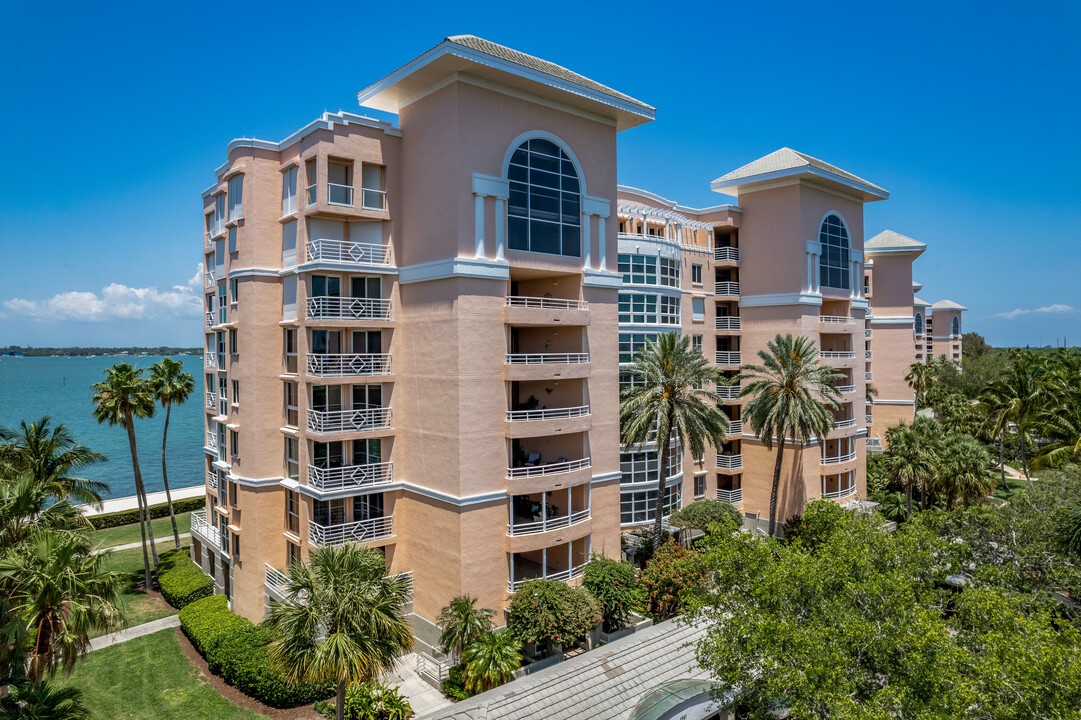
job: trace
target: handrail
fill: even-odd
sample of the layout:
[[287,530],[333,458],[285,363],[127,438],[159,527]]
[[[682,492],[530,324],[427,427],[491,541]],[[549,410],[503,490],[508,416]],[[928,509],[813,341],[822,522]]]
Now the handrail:
[[739,248],[733,247],[716,247],[714,250],[714,258],[716,262],[722,262],[729,261],[740,262],[740,252]]
[[216,392],[210,391],[205,393],[206,408],[212,409],[216,407]]
[[328,296],[317,296],[307,298],[307,309],[309,318],[326,318],[390,320],[390,299]]
[[589,468],[592,460],[588,456],[580,459],[546,464],[545,465],[510,467],[507,468],[507,478],[531,477],[568,472],[584,468]]
[[506,364],[572,364],[589,362],[589,353],[507,353],[506,358]]
[[848,359],[856,357],[854,351],[821,351],[820,356],[825,359]]
[[353,187],[350,185],[345,185],[327,182],[327,204],[353,207]]
[[505,304],[509,307],[526,307],[556,309],[588,309],[588,302],[579,300],[571,300],[559,298],[536,297],[524,296],[507,296]]
[[851,486],[834,491],[828,492],[823,491],[822,497],[828,499],[834,499],[844,497],[855,494],[857,489],[854,481]]
[[715,283],[715,295],[732,295],[736,296],[740,295],[740,283],[732,281],[719,281]]
[[308,485],[321,491],[330,491],[348,488],[357,488],[389,483],[393,481],[393,462],[384,462],[355,465],[348,465],[332,468],[322,468],[312,465],[308,465]]
[[723,399],[738,399],[741,391],[741,387],[737,385],[733,385],[729,386],[716,386],[716,393]]
[[221,539],[217,530],[206,521],[206,510],[192,512],[191,516],[190,531],[200,536],[203,541],[211,545],[217,549],[221,550]]
[[391,373],[391,355],[387,353],[341,354],[324,354],[308,353],[307,358],[307,372],[311,375],[330,377],[335,377],[355,375],[387,375]]
[[590,411],[590,405],[584,405],[575,407],[544,409],[522,410],[507,411],[507,415],[506,419],[509,421],[528,421],[567,418],[579,417],[589,415]]
[[205,324],[207,328],[213,327],[215,323],[215,312],[205,312]]
[[533,521],[525,523],[507,523],[508,535],[513,536],[536,534],[577,524],[591,518],[591,509],[585,509],[571,514],[546,518],[539,521]]
[[719,316],[715,318],[715,330],[741,331],[741,316]]
[[289,577],[275,568],[268,563],[264,563],[265,567],[265,585],[280,596],[284,597],[289,584]]
[[216,356],[216,351],[207,351],[204,353],[205,359],[205,367],[213,369],[217,367]]
[[204,274],[204,282],[205,288],[209,288],[213,287],[216,282],[216,275],[214,270],[206,270]]
[[216,433],[212,430],[207,430],[206,434],[206,438],[207,442],[206,447],[213,450],[217,450],[218,446]]
[[366,542],[393,536],[393,515],[342,524],[326,526],[320,525],[313,520],[309,522],[309,538],[312,543],[318,545],[339,545],[349,542]]
[[743,424],[742,420],[736,420],[730,421],[727,434],[732,435],[738,434],[742,434],[743,430]]
[[717,351],[715,360],[717,365],[737,365],[741,364],[741,351]]
[[379,243],[350,242],[328,239],[309,240],[306,246],[306,258],[308,262],[323,261],[328,262],[379,265],[385,266],[390,265],[390,247]]
[[833,427],[835,429],[840,429],[845,428],[854,427],[855,423],[855,418],[840,420],[834,422]]
[[871,350],[866,350],[865,353],[865,359],[869,360],[873,359],[873,351]]
[[843,394],[853,392],[855,391],[855,384],[851,385],[835,386],[839,393]]
[[516,592],[525,582],[535,579],[545,579],[567,581],[581,576],[584,572],[584,570],[589,561],[568,569],[554,573],[547,573],[547,568],[544,568],[544,573],[540,576],[532,578],[524,578],[520,580],[514,580],[512,577],[508,582],[508,588],[509,592]]
[[855,322],[855,319],[849,316],[836,316],[824,315],[819,317],[822,323],[831,324],[851,324]]
[[365,408],[350,410],[343,410],[321,411],[308,409],[308,429],[314,432],[353,431],[359,431],[391,427],[391,408],[383,407],[376,408]]
[[847,454],[835,456],[823,456],[821,460],[821,465],[832,465],[847,462],[856,459],[857,455],[857,451],[853,451]]
[[867,371],[869,372],[865,372],[865,381],[873,381],[873,372]]
[[730,490],[718,488],[717,493],[717,499],[731,504],[735,504],[743,501],[743,497],[742,488],[738,488]]
[[718,453],[716,456],[716,465],[718,469],[728,469],[732,470],[737,469],[742,469],[743,463],[742,454],[724,454]]

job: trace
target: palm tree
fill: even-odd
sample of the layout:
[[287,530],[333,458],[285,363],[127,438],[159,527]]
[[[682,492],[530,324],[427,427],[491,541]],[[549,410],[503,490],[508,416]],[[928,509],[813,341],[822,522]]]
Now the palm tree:
[[1058,536],[1058,545],[1065,551],[1081,557],[1081,504],[1078,504],[1058,515],[1055,525]]
[[1002,377],[988,387],[985,394],[993,405],[1001,407],[1009,421],[1015,425],[1020,440],[1022,469],[1027,481],[1031,487],[1026,452],[1026,445],[1029,440],[1034,416],[1041,408],[1048,395],[1045,382],[1046,364],[1040,357],[1028,350],[1012,351],[1010,365]]
[[934,474],[933,452],[908,425],[903,423],[886,429],[887,449],[883,456],[883,464],[887,476],[905,489],[905,517],[910,519],[912,512],[912,502],[913,490],[917,487],[923,488]]
[[0,465],[7,466],[13,473],[28,472],[40,483],[47,487],[51,496],[59,500],[72,500],[78,503],[100,505],[102,499],[101,494],[108,491],[109,487],[105,482],[70,476],[71,473],[106,460],[105,455],[93,451],[75,441],[67,426],[61,423],[53,425],[50,417],[45,416],[38,420],[30,422],[21,421],[18,430],[0,425]]
[[194,377],[189,373],[183,372],[183,365],[180,361],[169,358],[165,358],[151,367],[150,385],[155,397],[165,410],[161,457],[163,480],[169,515],[171,520],[176,550],[180,548],[180,538],[167,477],[166,458],[166,446],[172,403],[183,404],[194,390]]
[[294,682],[337,682],[336,718],[343,720],[346,687],[354,681],[374,682],[380,674],[393,668],[398,657],[412,648],[413,636],[402,607],[412,593],[409,579],[401,576],[387,577],[385,558],[379,551],[348,543],[337,547],[320,547],[312,553],[308,564],[291,564],[285,602],[271,601],[266,623],[279,637],[268,646],[269,658]]
[[86,538],[47,531],[0,559],[0,580],[9,581],[13,588],[10,600],[13,611],[25,628],[25,636],[33,639],[26,668],[28,680],[36,683],[60,669],[70,673],[76,662],[89,648],[91,631],[116,629],[123,619],[117,605],[122,586],[122,574],[102,571],[105,554],[91,554]]
[[699,349],[690,347],[690,337],[679,338],[673,333],[660,334],[657,342],[647,340],[646,345],[634,358],[632,366],[625,371],[633,377],[633,384],[621,390],[620,419],[621,443],[641,451],[648,442],[655,442],[659,461],[658,486],[654,503],[653,548],[660,546],[662,531],[662,519],[668,466],[674,440],[677,453],[688,447],[696,458],[704,454],[707,441],[715,447],[722,447],[730,421],[716,408],[720,398],[714,389],[716,385],[729,383],[719,368],[709,365]]
[[1033,459],[1033,468],[1040,468],[1081,459],[1081,352],[1059,348],[1053,352],[1047,380],[1047,392],[1043,406],[1036,414],[1034,425],[1039,436],[1047,441]]
[[152,587],[151,581],[150,562],[146,552],[148,538],[155,568],[158,562],[151,521],[137,453],[134,425],[135,418],[152,418],[155,409],[154,396],[139,370],[127,363],[119,363],[105,370],[106,380],[93,384],[95,406],[94,415],[98,422],[110,425],[121,425],[127,433],[140,512],[140,526],[144,559],[145,585],[148,590]]
[[[931,457],[932,466],[936,466],[938,456],[941,451],[942,441],[945,434],[941,424],[934,417],[916,416],[912,422],[911,429],[915,435],[918,443]],[[921,509],[926,509],[934,481],[934,473],[932,468],[932,473],[919,484],[921,495]]]
[[48,683],[21,683],[12,687],[9,694],[0,698],[0,716],[14,720],[89,720],[91,713],[82,702],[82,691],[73,687],[63,687],[55,688]]
[[521,657],[519,653],[522,644],[511,631],[505,630],[498,632],[486,631],[466,648],[464,656],[465,666],[463,676],[466,689],[471,692],[482,692],[500,685],[513,679],[514,673],[521,665]]
[[935,371],[933,366],[923,363],[918,362],[910,365],[909,372],[905,375],[905,380],[913,390],[915,394],[914,407],[914,412],[918,412],[921,398],[930,390],[933,384]]
[[747,364],[742,367],[739,379],[748,381],[741,391],[741,397],[753,397],[744,409],[744,415],[767,450],[772,450],[774,437],[778,442],[771,493],[769,534],[772,538],[775,532],[777,502],[785,443],[790,439],[804,446],[814,437],[821,442],[834,425],[833,411],[840,408],[837,383],[841,378],[833,369],[819,364],[819,354],[812,341],[806,337],[787,334],[767,343],[767,349],[757,352],[761,364]]
[[984,445],[971,436],[963,435],[951,435],[944,442],[936,466],[935,480],[937,488],[946,494],[947,501],[946,510],[952,510],[956,500],[961,499],[966,507],[973,501],[978,501],[987,496],[994,488],[994,483],[987,478],[986,468],[989,462],[989,455]]
[[466,648],[486,632],[491,630],[493,610],[485,608],[475,608],[477,598],[464,595],[459,595],[452,599],[449,605],[442,609],[436,621],[442,632],[440,638],[441,650],[460,662]]
[[1010,425],[1010,403],[993,393],[989,388],[985,388],[980,397],[978,406],[982,420],[980,427],[981,437],[986,438],[993,438],[997,440],[999,448],[1000,484],[1003,490],[1008,489],[1005,467],[1005,437]]
[[91,525],[79,509],[66,500],[49,502],[52,498],[48,487],[39,483],[29,472],[24,472],[11,480],[0,482],[0,552],[9,550],[46,530],[61,531],[79,529],[88,530]]

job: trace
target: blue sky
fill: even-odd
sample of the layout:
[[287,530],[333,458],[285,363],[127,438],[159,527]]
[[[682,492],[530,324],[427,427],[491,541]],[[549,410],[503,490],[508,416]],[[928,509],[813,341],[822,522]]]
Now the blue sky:
[[6,38],[0,49],[5,103],[0,119],[9,171],[0,176],[0,344],[201,344],[197,270],[201,245],[201,191],[210,184],[229,140],[242,135],[279,140],[326,110],[359,111],[354,93],[451,34],[472,33],[561,64],[658,107],[656,122],[620,134],[619,181],[695,206],[724,199],[708,190],[709,180],[785,145],[829,161],[891,190],[891,199],[866,207],[867,236],[889,228],[929,244],[915,268],[926,300],[953,299],[967,306],[966,329],[980,331],[995,345],[1081,344],[1081,10],[1077,3],[703,3],[699,4],[505,3],[340,3],[6,4]]

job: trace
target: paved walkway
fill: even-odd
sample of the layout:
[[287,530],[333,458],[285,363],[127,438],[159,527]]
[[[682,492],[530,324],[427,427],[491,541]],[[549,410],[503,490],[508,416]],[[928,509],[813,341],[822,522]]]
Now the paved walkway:
[[415,668],[415,657],[412,653],[402,657],[394,671],[381,678],[384,683],[391,686],[397,686],[399,692],[408,698],[410,704],[416,716],[421,716],[452,704],[450,700],[420,677]]
[[164,629],[180,626],[179,616],[175,614],[151,622],[124,629],[112,634],[92,639],[90,645],[90,651],[98,650],[136,638],[151,634]]
[[[99,554],[108,551],[118,551],[137,548],[141,547],[142,543],[140,540],[135,542],[128,543],[115,546],[105,547],[94,550],[92,554]],[[155,544],[158,545],[165,542],[174,541],[171,531],[166,537],[155,537]],[[182,541],[186,539],[190,538],[190,533],[181,533],[179,536]]]
[[[101,510],[88,505],[78,505],[79,509],[87,516],[137,509],[138,505],[136,495],[110,499],[103,501]],[[171,495],[174,502],[185,499],[199,497],[205,494],[206,488],[205,483],[200,485],[177,488],[171,488]],[[148,493],[148,504],[153,505],[165,503],[167,499],[164,491]]]

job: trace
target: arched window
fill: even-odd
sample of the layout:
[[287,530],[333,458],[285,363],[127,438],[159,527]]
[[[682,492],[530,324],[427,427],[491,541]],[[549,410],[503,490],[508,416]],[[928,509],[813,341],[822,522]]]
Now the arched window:
[[533,138],[522,143],[513,153],[508,170],[509,190],[508,213],[508,245],[510,249],[577,257],[581,257],[581,195],[579,178],[573,162],[559,146],[547,139]]
[[924,320],[922,314],[917,311],[914,316],[914,331],[916,335],[923,335],[925,332]]
[[952,320],[951,327],[951,335],[955,336],[959,336],[961,334],[959,317],[955,315]]
[[850,290],[851,273],[850,260],[850,241],[846,227],[839,216],[831,213],[824,218],[820,227],[819,241],[822,247],[820,261],[820,284],[825,287]]

